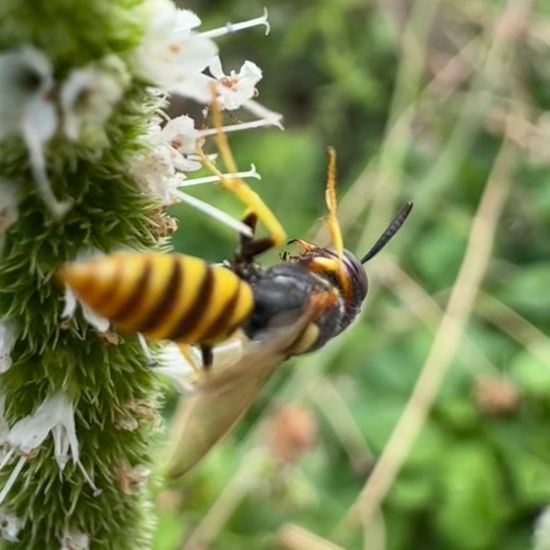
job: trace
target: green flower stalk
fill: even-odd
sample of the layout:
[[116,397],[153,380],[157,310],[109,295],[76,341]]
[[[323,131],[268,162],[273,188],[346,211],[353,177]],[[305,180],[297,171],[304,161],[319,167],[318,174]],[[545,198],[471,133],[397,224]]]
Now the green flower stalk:
[[[59,284],[55,274],[63,263],[86,255],[104,253],[123,248],[142,250],[166,247],[167,228],[173,227],[163,207],[182,200],[242,232],[249,229],[223,212],[183,191],[183,187],[218,181],[217,175],[190,179],[187,174],[202,167],[195,145],[213,133],[212,129],[197,130],[192,119],[184,115],[168,121],[162,110],[171,94],[180,94],[206,105],[215,99],[226,110],[245,108],[254,120],[226,127],[227,132],[278,124],[281,117],[252,100],[262,71],[248,60],[238,72],[224,73],[214,38],[242,29],[267,24],[266,16],[199,33],[200,19],[191,11],[178,9],[168,0],[98,0],[91,2],[5,0],[0,9],[0,281],[0,537],[5,547],[27,549],[149,549],[153,515],[146,486],[154,463],[153,447],[158,425],[159,389],[155,374],[160,371],[182,381],[186,365],[171,350],[158,357],[173,357],[156,370],[151,369],[137,335],[119,334]],[[253,167],[237,177],[259,177]]]

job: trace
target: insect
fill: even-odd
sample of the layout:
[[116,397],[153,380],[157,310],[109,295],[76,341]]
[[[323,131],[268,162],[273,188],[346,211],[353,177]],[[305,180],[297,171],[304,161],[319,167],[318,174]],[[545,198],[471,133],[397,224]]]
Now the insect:
[[[360,260],[344,247],[336,214],[335,169],[335,152],[330,148],[326,195],[328,214],[327,223],[333,247],[324,248],[302,240],[290,241],[302,249],[298,254],[284,254],[280,263],[265,269],[255,262],[257,256],[285,239],[284,231],[261,199],[240,180],[228,182],[228,187],[250,207],[243,221],[251,230],[251,235],[241,235],[239,248],[233,257],[222,265],[210,265],[202,259],[178,254],[150,254],[121,252],[62,267],[61,277],[85,303],[123,329],[138,332],[150,338],[172,340],[184,346],[198,345],[202,351],[204,371],[198,378],[196,392],[187,402],[178,428],[168,474],[175,477],[184,474],[226,433],[251,404],[261,388],[277,366],[289,357],[317,349],[347,328],[359,312],[369,290],[364,265],[381,250],[399,229],[411,211],[411,202],[405,205],[365,256]],[[232,335],[238,329],[251,341],[242,357],[222,369],[209,369],[212,362],[212,348]],[[237,172],[224,136],[219,133],[218,147],[230,171]],[[262,221],[270,231],[270,236],[256,239],[254,233],[258,221]]]

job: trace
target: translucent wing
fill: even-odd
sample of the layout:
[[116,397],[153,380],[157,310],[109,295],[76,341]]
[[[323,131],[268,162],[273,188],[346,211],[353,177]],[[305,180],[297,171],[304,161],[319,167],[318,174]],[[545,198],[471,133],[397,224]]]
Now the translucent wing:
[[313,309],[311,306],[298,320],[288,325],[270,330],[262,341],[253,343],[244,355],[235,362],[222,369],[205,374],[199,385],[195,394],[185,401],[183,410],[176,422],[172,437],[173,445],[168,457],[167,476],[174,478],[182,476],[207,454],[210,449],[225,435],[248,409],[276,367],[288,357],[286,352],[303,332],[313,316]]

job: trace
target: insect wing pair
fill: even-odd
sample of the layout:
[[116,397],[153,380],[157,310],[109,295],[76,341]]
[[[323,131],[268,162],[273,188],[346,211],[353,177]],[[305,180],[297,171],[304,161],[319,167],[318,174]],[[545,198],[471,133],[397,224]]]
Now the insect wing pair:
[[166,470],[168,477],[175,478],[182,476],[201,460],[216,443],[225,436],[250,407],[269,377],[288,356],[288,350],[316,314],[319,306],[310,305],[294,323],[268,331],[262,340],[249,343],[247,351],[240,358],[224,367],[205,373],[198,382],[196,390],[183,404],[172,431]]

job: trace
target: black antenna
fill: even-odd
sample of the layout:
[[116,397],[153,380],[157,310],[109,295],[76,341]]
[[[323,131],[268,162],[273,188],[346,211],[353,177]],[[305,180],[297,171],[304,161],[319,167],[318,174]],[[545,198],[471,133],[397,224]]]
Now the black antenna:
[[391,239],[404,223],[411,211],[413,206],[413,202],[407,202],[399,211],[388,227],[363,258],[361,261],[362,264],[366,263],[380,252]]

